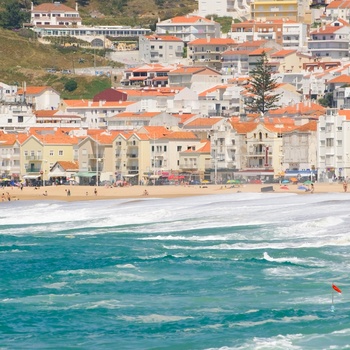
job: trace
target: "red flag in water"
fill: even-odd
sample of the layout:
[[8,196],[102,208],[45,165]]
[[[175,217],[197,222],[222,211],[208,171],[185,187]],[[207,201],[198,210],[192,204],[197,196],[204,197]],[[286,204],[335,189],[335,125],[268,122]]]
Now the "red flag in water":
[[332,288],[339,293],[342,293],[341,289],[336,286],[337,285],[332,284]]

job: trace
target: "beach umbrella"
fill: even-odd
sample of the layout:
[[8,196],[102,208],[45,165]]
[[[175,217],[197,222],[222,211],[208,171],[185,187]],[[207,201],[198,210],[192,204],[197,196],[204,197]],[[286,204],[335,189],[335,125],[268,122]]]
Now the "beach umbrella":
[[289,190],[288,186],[284,186],[286,185],[282,186],[281,185],[280,189],[287,190]]
[[308,185],[312,184],[313,182],[310,180],[305,181],[303,184]]
[[290,182],[290,181],[286,179],[281,182],[284,184],[286,184]]
[[293,177],[289,180],[292,182],[298,182],[298,179],[295,177]]
[[209,183],[209,180],[202,180],[202,183]]
[[305,186],[301,186],[303,185],[297,187],[299,188],[296,189],[306,191],[308,188]]
[[228,180],[227,183],[228,184],[240,184],[240,181],[235,179],[230,179],[232,180]]

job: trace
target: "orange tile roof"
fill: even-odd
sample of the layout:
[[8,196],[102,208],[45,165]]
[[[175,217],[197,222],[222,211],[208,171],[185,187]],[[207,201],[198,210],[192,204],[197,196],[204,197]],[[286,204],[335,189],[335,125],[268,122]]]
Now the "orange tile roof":
[[215,86],[211,88],[200,93],[199,96],[203,97],[217,90],[226,90],[228,87],[228,85],[217,85],[219,86]]
[[176,140],[183,139],[198,139],[198,138],[193,132],[189,131],[175,131],[161,137],[161,138],[170,139],[178,139]]
[[35,127],[30,129],[29,133],[41,142],[41,143],[49,145],[56,145],[60,144],[61,145],[71,145],[79,143],[79,138],[75,136],[69,135],[69,131],[73,129],[65,128],[39,128]]
[[272,50],[272,48],[259,48],[255,50],[248,53],[248,55],[252,56],[253,55],[263,55],[263,54],[268,52]]
[[326,10],[329,9],[346,9],[350,8],[350,1],[338,0],[336,0],[331,2],[326,6]]
[[235,43],[235,41],[233,39],[229,38],[199,38],[201,39],[196,39],[188,43],[188,45],[234,45]]
[[37,95],[42,93],[46,90],[49,89],[53,89],[49,86],[27,86],[25,90],[22,89],[22,88],[17,91],[18,95],[20,95],[24,94],[25,91],[26,95]]
[[170,133],[170,131],[166,128],[162,126],[145,126],[144,128],[152,140],[152,138],[159,138]]
[[350,76],[348,75],[343,74],[343,75],[338,76],[328,81],[327,80],[327,84],[335,83],[339,83],[350,84]]
[[218,118],[212,117],[214,118],[198,118],[186,124],[186,127],[208,127],[212,126],[221,121],[222,121],[223,118]]
[[65,170],[79,170],[79,164],[78,162],[64,161],[57,161],[57,165],[58,164]]
[[76,10],[58,2],[54,2],[56,3],[44,3],[34,7],[33,10],[33,12],[73,12],[77,13],[77,11]]
[[348,109],[342,109],[344,110],[339,110],[338,113],[339,116],[345,116],[346,118],[346,120],[350,120],[350,110]]
[[268,111],[270,115],[287,115],[285,114],[292,115],[320,115],[325,113],[326,109],[326,108],[318,104],[311,102],[309,106],[309,103],[300,102],[291,106],[287,106],[272,110]]
[[36,118],[37,117],[52,117],[59,111],[57,110],[39,110],[35,111]]
[[236,131],[237,133],[241,134],[245,134],[252,131],[257,127],[257,123],[253,122],[238,122],[230,120],[232,126]]
[[145,36],[148,40],[165,41],[176,41],[181,42],[183,41],[179,38],[174,36],[168,35],[148,35],[150,36]]
[[274,53],[269,56],[273,57],[284,57],[297,52],[297,50],[291,50],[283,49],[285,50],[281,50]]
[[323,28],[323,26],[311,32],[310,31],[310,35],[323,34],[333,34],[337,31],[343,27],[344,26],[335,26],[328,25],[324,26]]
[[117,114],[112,118],[152,118],[160,114],[160,112],[122,112]]
[[176,24],[185,23],[196,23],[200,22],[207,23],[216,23],[213,21],[209,20],[209,19],[197,16],[192,16],[188,15],[186,16],[182,16],[174,17],[169,20],[170,23],[178,23]]

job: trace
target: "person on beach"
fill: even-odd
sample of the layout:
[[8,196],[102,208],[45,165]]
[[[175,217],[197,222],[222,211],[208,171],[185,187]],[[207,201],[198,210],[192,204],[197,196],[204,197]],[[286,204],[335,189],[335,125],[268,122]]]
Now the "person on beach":
[[345,181],[344,180],[343,185],[344,192],[347,192],[347,182]]
[[94,192],[95,196],[97,196],[97,189],[95,187]]
[[147,190],[144,190],[144,191],[143,195],[148,196],[149,194]]
[[5,199],[5,195],[6,194],[2,193],[2,197],[1,198],[3,202],[4,202],[6,198]]
[[311,193],[314,193],[314,185],[312,182],[311,187]]

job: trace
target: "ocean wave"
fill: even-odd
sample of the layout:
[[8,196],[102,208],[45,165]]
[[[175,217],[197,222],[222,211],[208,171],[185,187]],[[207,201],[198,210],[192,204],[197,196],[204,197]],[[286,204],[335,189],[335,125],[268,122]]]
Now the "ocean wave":
[[128,322],[155,323],[163,323],[176,322],[189,319],[193,319],[193,317],[191,316],[181,316],[169,315],[149,314],[151,315],[129,316],[123,316],[117,317],[120,319]]

